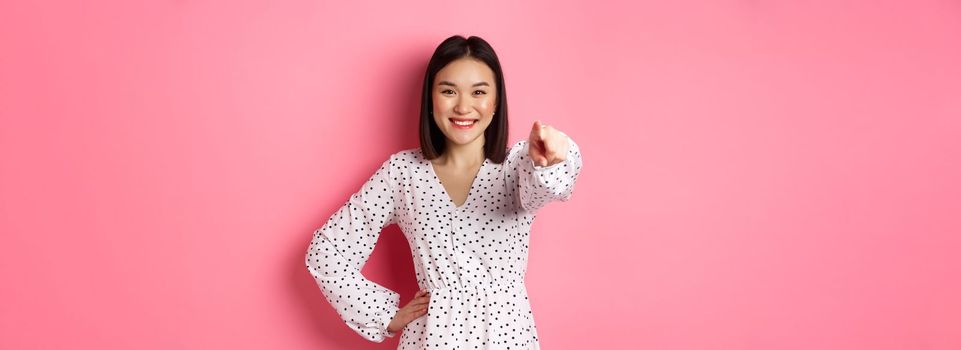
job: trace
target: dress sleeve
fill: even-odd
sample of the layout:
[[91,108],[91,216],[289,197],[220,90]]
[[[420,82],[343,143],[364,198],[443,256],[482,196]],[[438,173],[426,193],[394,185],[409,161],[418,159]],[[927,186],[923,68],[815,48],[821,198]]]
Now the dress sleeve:
[[534,213],[551,201],[567,201],[571,198],[576,181],[582,166],[582,161],[579,146],[568,136],[570,146],[565,160],[561,162],[545,167],[535,165],[533,161],[529,156],[529,143],[525,140],[519,141],[509,152],[508,159],[517,178],[520,204],[524,209]]
[[368,259],[383,228],[395,222],[394,213],[394,194],[391,173],[391,156],[358,191],[350,196],[347,202],[334,213],[322,227],[314,231],[305,259],[307,269],[313,277],[325,297],[346,324],[363,337],[374,342],[381,342],[387,337],[393,337],[396,333],[387,331],[387,327],[399,308],[399,294],[363,277],[361,269]]

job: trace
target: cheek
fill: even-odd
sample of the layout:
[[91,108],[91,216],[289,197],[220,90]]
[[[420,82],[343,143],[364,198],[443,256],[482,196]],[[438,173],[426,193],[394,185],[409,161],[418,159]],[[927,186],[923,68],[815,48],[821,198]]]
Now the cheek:
[[494,101],[491,97],[482,101],[481,102],[480,107],[486,110],[492,110],[494,105]]
[[480,101],[477,107],[486,117],[490,117],[491,113],[495,112],[495,106],[494,99],[485,99],[482,101]]
[[436,94],[434,94],[431,98],[433,105],[434,103],[434,108],[443,108],[447,103],[447,99],[440,95]]

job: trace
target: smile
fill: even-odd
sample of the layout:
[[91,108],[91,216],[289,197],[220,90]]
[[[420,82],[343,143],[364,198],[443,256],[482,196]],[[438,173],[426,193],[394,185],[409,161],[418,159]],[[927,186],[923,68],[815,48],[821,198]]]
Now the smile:
[[472,128],[477,121],[476,119],[451,118],[448,119],[450,120],[452,125],[456,128],[463,129],[468,129]]

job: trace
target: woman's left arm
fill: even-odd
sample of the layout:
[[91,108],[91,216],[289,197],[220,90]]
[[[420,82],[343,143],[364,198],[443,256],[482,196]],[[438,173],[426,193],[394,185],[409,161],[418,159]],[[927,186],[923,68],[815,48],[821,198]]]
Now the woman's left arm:
[[576,181],[581,171],[582,161],[579,147],[569,136],[554,128],[543,124],[538,121],[534,123],[529,139],[525,142],[519,143],[520,148],[511,154],[515,161],[521,205],[526,211],[535,212],[551,201],[567,201],[571,198]]

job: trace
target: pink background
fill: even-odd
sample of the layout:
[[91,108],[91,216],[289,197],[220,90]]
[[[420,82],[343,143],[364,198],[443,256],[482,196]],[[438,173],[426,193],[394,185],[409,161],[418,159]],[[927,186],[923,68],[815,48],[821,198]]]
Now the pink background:
[[[961,1],[650,1],[646,3],[527,1],[436,2],[180,1],[4,1],[0,12],[0,349],[96,348],[101,349],[296,349],[395,348],[397,337],[379,345],[363,340],[338,319],[302,263],[310,236],[391,153],[416,146],[416,114],[423,71],[435,45],[451,34],[478,35],[492,42],[505,67],[514,143],[538,117],[571,135],[582,147],[585,167],[571,202],[548,205],[535,222],[527,284],[544,349],[960,349],[961,339]],[[416,290],[407,243],[396,226],[386,230],[363,273],[400,293],[404,304]]]

